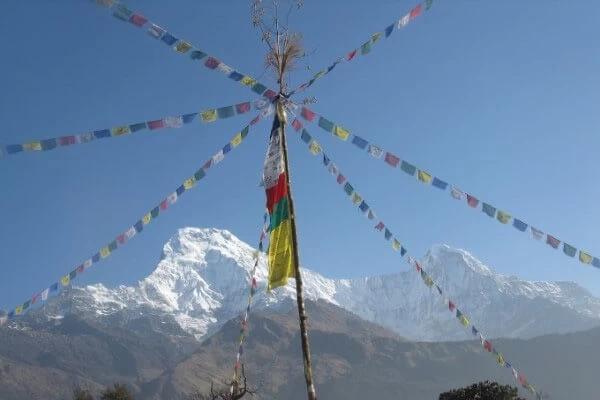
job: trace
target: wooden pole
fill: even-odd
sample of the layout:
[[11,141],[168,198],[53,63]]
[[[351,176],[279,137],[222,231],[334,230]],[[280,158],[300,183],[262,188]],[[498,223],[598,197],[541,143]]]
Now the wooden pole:
[[303,298],[303,285],[300,268],[294,206],[291,188],[289,167],[285,129],[287,119],[283,104],[281,101],[282,96],[281,93],[276,103],[276,111],[273,124],[273,129],[278,129],[282,145],[285,166],[291,227],[292,232],[293,254],[293,258],[295,269],[295,274],[297,301],[303,358],[305,379],[306,381],[308,396],[308,400],[317,400],[316,392],[312,377],[312,366],[307,324],[308,319]]

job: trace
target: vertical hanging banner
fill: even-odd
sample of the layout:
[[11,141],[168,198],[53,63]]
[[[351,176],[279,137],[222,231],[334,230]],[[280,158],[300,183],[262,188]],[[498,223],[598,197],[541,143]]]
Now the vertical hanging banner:
[[267,207],[270,222],[269,227],[268,276],[268,290],[285,285],[290,277],[295,277],[295,267],[293,257],[293,250],[292,229],[290,217],[287,175],[283,151],[282,134],[281,129],[283,122],[276,112],[273,124],[263,170],[263,182],[265,187]]

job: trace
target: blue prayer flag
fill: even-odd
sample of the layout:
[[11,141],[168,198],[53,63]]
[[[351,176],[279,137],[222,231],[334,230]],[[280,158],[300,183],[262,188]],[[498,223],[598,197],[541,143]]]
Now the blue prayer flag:
[[386,38],[390,36],[392,33],[394,29],[394,25],[396,24],[391,24],[393,25],[389,25],[385,30],[385,34]]
[[354,190],[352,186],[349,182],[346,182],[345,186],[344,184],[344,190],[348,196],[352,194]]
[[185,187],[182,185],[180,185],[176,190],[177,195],[179,196],[185,192]]
[[114,241],[110,242],[108,247],[111,252],[117,249],[117,242],[116,240],[112,240]]
[[97,253],[93,255],[92,260],[93,263],[96,263],[100,261],[101,257],[100,253]]
[[227,143],[223,148],[222,150],[223,154],[227,154],[231,149],[232,148],[231,143]]
[[171,46],[177,42],[178,40],[177,38],[168,33],[166,33],[162,36],[161,40],[167,44],[167,45]]
[[392,233],[386,228],[385,227],[384,236],[386,240],[390,240],[392,236]]
[[311,140],[311,135],[305,130],[307,129],[303,129],[301,136],[302,141],[306,142],[304,143],[309,143]]
[[404,256],[407,252],[407,250],[403,247],[402,246],[400,252],[401,256]]
[[358,136],[354,135],[352,141],[352,143],[361,149],[365,149],[368,144],[368,141]]
[[574,257],[576,253],[576,248],[568,244],[563,242],[563,251],[567,256]]
[[151,214],[152,218],[154,218],[158,217],[159,213],[159,206],[157,206],[151,210]]
[[597,268],[600,268],[600,259],[596,257],[594,257],[592,263],[593,266]]
[[525,232],[528,226],[527,224],[522,221],[518,219],[514,218],[513,221],[513,226],[517,229],[522,232]]
[[235,112],[233,106],[225,106],[227,107],[222,107],[217,109],[217,113],[219,118],[227,118],[231,117],[235,115]]
[[414,175],[416,171],[416,167],[413,165],[405,161],[402,161],[400,166],[401,170],[408,174],[412,176],[414,176]]
[[138,220],[134,225],[135,230],[139,233],[139,232],[143,231],[143,222],[142,220]]
[[186,114],[182,116],[182,119],[183,123],[187,124],[192,122],[194,120],[198,113],[189,113],[191,114]]
[[234,71],[230,73],[229,78],[236,81],[240,81],[244,76],[244,75],[236,71]]
[[325,154],[323,154],[323,163],[325,166],[329,165],[330,161],[329,157]]
[[111,136],[111,132],[110,129],[105,129],[101,130],[98,130],[93,132],[95,137],[99,139],[104,138],[110,137]]
[[496,208],[484,202],[482,204],[482,212],[484,212],[486,214],[491,217],[495,217],[494,216],[496,212]]
[[200,60],[203,58],[207,56],[207,54],[199,50],[193,50],[190,55],[191,59],[196,60]]
[[57,283],[52,284],[49,288],[49,291],[52,292],[54,292],[58,290],[59,284]]
[[6,147],[6,151],[8,154],[12,154],[17,153],[23,151],[23,146],[20,144],[16,144],[12,145],[7,145]]
[[146,122],[140,122],[142,123],[138,123],[129,125],[129,128],[131,132],[136,132],[147,128]]
[[49,150],[54,149],[57,145],[56,139],[47,139],[41,141],[41,145],[43,150]]
[[436,187],[442,190],[446,190],[448,183],[441,180],[436,177],[433,178],[432,186]]
[[363,200],[359,206],[359,209],[363,212],[367,212],[369,208],[368,204]]

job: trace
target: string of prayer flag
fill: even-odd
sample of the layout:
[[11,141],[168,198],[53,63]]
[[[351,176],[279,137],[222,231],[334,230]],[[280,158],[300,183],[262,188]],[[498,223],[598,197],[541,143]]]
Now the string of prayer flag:
[[221,73],[230,79],[245,86],[253,92],[272,101],[276,98],[277,92],[269,88],[252,77],[242,73],[221,61],[217,58],[198,48],[186,40],[179,38],[159,25],[149,20],[141,14],[130,9],[118,0],[106,1],[101,0],[97,3],[107,8],[112,10],[114,16],[121,21],[127,22],[141,29],[145,29],[149,37],[163,43],[173,49],[176,53],[188,56],[193,61],[201,62],[204,67]]
[[[490,340],[486,339],[479,329],[475,326],[464,312],[458,308],[457,303],[444,297],[444,291],[416,260],[410,254],[406,259],[410,265],[415,267],[415,270],[421,277],[422,282],[430,289],[435,288],[437,293],[443,300],[449,311],[454,314],[457,320],[463,327],[467,328],[471,327],[471,333],[480,340],[483,348],[488,352],[493,355],[498,365],[510,369],[513,376],[518,383],[539,399],[541,399],[541,393],[537,391],[533,385],[529,383],[524,374],[518,370],[514,365],[507,360],[503,354],[498,351]],[[368,215],[368,220],[376,220],[375,213],[365,201],[363,196],[358,193],[355,188],[342,173],[340,169],[324,151],[321,145],[320,146],[322,157],[322,164],[336,180],[337,184],[341,184],[339,177],[343,177],[343,189],[345,193],[351,200],[354,205],[359,204],[358,208],[361,213]],[[388,225],[381,220],[375,225],[375,230],[379,232],[384,232],[383,239],[391,243],[391,247],[394,251],[399,252],[401,257],[407,255],[407,250],[389,229]],[[304,128],[301,134],[310,136],[310,142],[316,142]],[[315,154],[309,148],[310,154]]]
[[326,68],[315,73],[310,80],[300,85],[289,94],[291,95],[303,91],[313,85],[315,81],[330,73],[340,63],[352,61],[360,55],[366,55],[371,52],[373,45],[379,42],[382,37],[389,38],[394,31],[402,29],[415,19],[422,14],[423,10],[429,10],[434,0],[425,0],[415,6],[408,12],[396,21],[389,25],[382,31],[374,33],[368,40],[359,47],[352,50],[337,59],[330,65]]
[[239,375],[241,364],[241,358],[243,354],[243,346],[249,331],[249,315],[253,299],[258,287],[256,276],[256,271],[260,260],[260,256],[263,250],[263,242],[266,237],[268,228],[267,222],[268,218],[268,213],[265,213],[263,217],[263,226],[260,234],[258,248],[254,253],[254,264],[250,274],[249,292],[247,301],[247,305],[240,323],[240,336],[238,340],[238,347],[232,380],[230,388],[230,394],[233,394],[236,385],[239,381]]
[[185,180],[175,191],[168,195],[133,224],[107,244],[99,249],[94,255],[77,266],[70,272],[60,278],[55,282],[9,312],[6,319],[0,321],[5,321],[23,315],[30,307],[37,303],[45,302],[49,297],[58,293],[61,288],[69,286],[77,277],[97,263],[108,257],[134,237],[140,233],[172,205],[186,192],[194,187],[203,179],[210,168],[222,160],[226,154],[238,146],[248,135],[252,126],[259,122],[262,114],[258,114],[255,118],[231,139],[226,145],[210,158],[190,177]]
[[218,120],[244,114],[253,110],[263,111],[273,106],[265,99],[245,102],[223,107],[207,109],[196,112],[164,117],[157,119],[128,124],[120,125],[110,128],[100,129],[83,133],[39,140],[30,141],[25,143],[0,146],[0,158],[4,154],[11,155],[28,152],[46,151],[69,146],[88,143],[101,139],[126,136],[142,131],[155,131],[168,128],[180,128],[197,120],[203,123],[211,123]]
[[[593,266],[600,269],[600,258],[586,251],[559,239],[554,235],[544,232],[528,223],[523,219],[515,217],[510,213],[482,200],[471,193],[466,192],[427,171],[372,143],[362,137],[356,135],[340,125],[303,106],[302,106],[299,113],[304,121],[311,122],[317,121],[318,126],[329,133],[336,132],[340,129],[347,133],[344,139],[334,133],[332,135],[347,143],[353,144],[355,148],[365,151],[375,159],[381,159],[390,167],[397,168],[405,174],[411,176],[424,185],[449,193],[452,199],[462,201],[471,208],[481,211],[483,215],[504,225],[510,225],[517,230],[524,233],[529,231],[532,238],[538,241],[543,241],[553,249],[562,249],[562,253],[571,258],[577,258],[580,263]],[[296,118],[292,123],[292,127],[297,131],[302,131],[304,124]],[[301,107],[288,102],[289,109],[296,111]]]

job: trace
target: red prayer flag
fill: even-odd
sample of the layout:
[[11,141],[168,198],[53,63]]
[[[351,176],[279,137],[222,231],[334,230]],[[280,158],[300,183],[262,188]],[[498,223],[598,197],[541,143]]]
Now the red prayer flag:
[[251,103],[249,102],[244,102],[246,103],[241,103],[236,105],[236,110],[238,114],[242,114],[247,112],[250,111],[251,107]]
[[164,128],[164,123],[162,119],[160,120],[148,121],[147,124],[148,128],[151,130]]
[[220,63],[220,61],[213,57],[208,57],[208,58],[205,63],[205,66],[211,69],[215,69]]
[[356,49],[352,51],[346,56],[346,60],[349,61],[353,59],[357,53],[357,50]]
[[162,210],[166,210],[168,207],[168,202],[167,200],[163,200],[160,204],[160,209]]
[[337,180],[338,184],[342,184],[346,179],[343,175],[339,174],[337,178]]
[[133,14],[130,18],[130,22],[135,25],[139,27],[143,26],[148,20],[143,16],[139,14]]
[[75,144],[76,142],[75,136],[62,136],[64,137],[60,137],[58,140],[59,145],[64,146]]
[[286,178],[286,173],[282,172],[279,176],[276,184],[266,190],[267,204],[267,208],[270,214],[272,213],[275,205],[283,198],[287,196],[288,192],[288,188]]
[[415,261],[415,267],[417,271],[417,272],[421,272],[422,270],[422,268],[419,263]]
[[415,18],[421,14],[422,8],[422,6],[423,5],[419,4],[410,11],[410,18],[411,20]]
[[375,227],[376,230],[381,231],[383,230],[384,226],[385,226],[383,222],[379,222]]
[[274,100],[277,96],[277,93],[274,91],[270,89],[267,89],[263,94],[263,96],[270,99],[270,100]]
[[385,158],[385,162],[389,164],[389,165],[393,167],[397,167],[397,166],[400,161],[400,159],[396,156],[391,153],[387,152],[386,153]]
[[124,234],[120,234],[117,238],[117,242],[122,245],[123,244],[125,244],[126,238],[125,234],[123,233]]
[[449,301],[448,303],[448,307],[451,312],[453,312],[456,306],[455,305],[452,301]]
[[84,271],[84,265],[82,264],[78,266],[76,270],[78,274],[83,273]]
[[470,207],[475,208],[478,206],[479,200],[473,196],[469,194],[467,194],[467,202]]
[[483,345],[484,349],[488,351],[488,352],[492,352],[492,343],[487,340],[484,340]]
[[301,122],[296,119],[294,119],[292,123],[292,128],[293,126],[294,130],[298,131],[303,128]]
[[255,125],[260,119],[260,115],[256,116],[250,123],[250,125]]
[[547,235],[547,238],[546,243],[552,247],[556,249],[558,248],[560,244],[560,240],[550,235]]
[[301,111],[301,116],[306,120],[310,122],[311,122],[315,119],[316,115],[314,112],[305,107],[303,107]]

